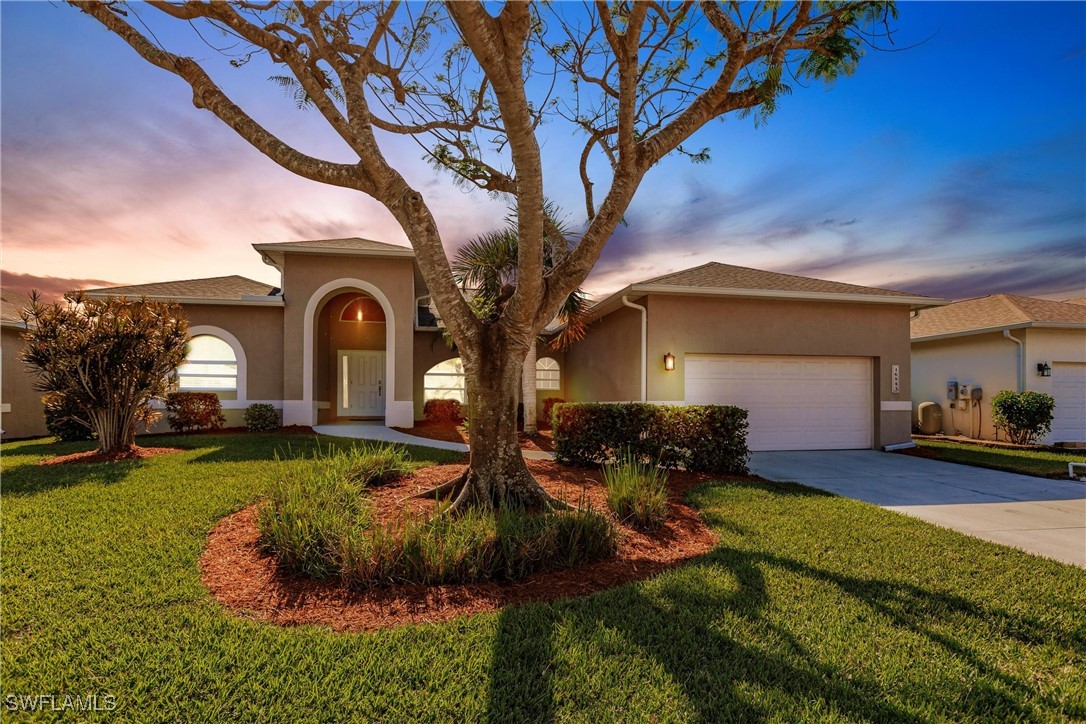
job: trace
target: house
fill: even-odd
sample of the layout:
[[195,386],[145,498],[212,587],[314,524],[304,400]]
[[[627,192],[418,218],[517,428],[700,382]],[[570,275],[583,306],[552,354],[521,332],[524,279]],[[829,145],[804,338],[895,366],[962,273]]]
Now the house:
[[[750,410],[752,449],[873,448],[910,440],[909,313],[944,301],[911,294],[713,263],[628,286],[594,305],[587,337],[563,353],[539,344],[536,398],[556,397],[571,401],[633,401],[737,404]],[[390,426],[409,426],[423,417],[423,401],[436,397],[463,398],[464,375],[456,355],[442,339],[442,328],[411,248],[352,238],[253,245],[264,261],[281,273],[278,287],[235,276],[89,290],[90,297],[117,295],[179,301],[189,315],[193,339],[188,362],[179,369],[180,388],[218,392],[229,424],[240,424],[245,406],[266,401],[282,411],[284,423],[308,425],[363,418],[383,419]]]
[[40,399],[40,394],[34,391],[31,385],[31,378],[25,371],[23,363],[17,358],[24,343],[21,336],[26,328],[22,321],[21,310],[29,304],[29,299],[9,290],[2,290],[0,294],[0,354],[2,358],[0,365],[0,425],[5,439],[41,436],[47,434],[43,409]]
[[[1051,434],[1042,441],[1049,444],[1086,442],[1086,299],[1060,302],[1003,293],[921,310],[911,324],[913,402],[917,405],[925,401],[938,402],[942,409],[943,432],[987,439],[998,439],[990,415],[990,399],[1001,390],[1035,390],[1053,395],[1056,401]],[[962,396],[979,395],[979,399],[948,399],[955,385]]]

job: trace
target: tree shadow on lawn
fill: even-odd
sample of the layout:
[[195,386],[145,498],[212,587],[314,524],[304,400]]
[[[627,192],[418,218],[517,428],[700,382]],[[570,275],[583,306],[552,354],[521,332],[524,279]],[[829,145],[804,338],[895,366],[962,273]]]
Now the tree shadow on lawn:
[[[818,568],[794,559],[722,546],[691,564],[649,584],[632,585],[580,601],[554,605],[507,608],[501,613],[490,667],[489,720],[530,719],[553,720],[557,714],[551,678],[562,666],[554,652],[559,630],[582,650],[605,630],[619,636],[626,651],[615,651],[618,657],[636,649],[663,667],[700,718],[708,720],[760,720],[780,714],[779,707],[792,705],[798,713],[817,700],[849,718],[918,721],[937,711],[939,717],[1028,719],[1038,715],[1032,706],[1041,698],[1058,711],[1058,694],[1048,697],[1042,690],[988,662],[969,642],[944,632],[951,626],[998,631],[997,635],[1031,645],[1082,651],[1082,634],[984,606],[958,596],[897,581],[856,577]],[[818,659],[786,628],[765,619],[771,595],[764,576],[768,569],[782,569],[803,578],[804,585],[830,584],[904,630],[926,638],[973,672],[966,682],[933,678],[928,690],[903,692],[874,680],[861,678]],[[637,686],[626,701],[611,703],[610,711],[621,718],[623,708],[644,714]],[[894,701],[904,694],[925,713],[916,715]],[[721,624],[727,617],[729,630],[746,630],[745,640],[729,637]],[[1072,718],[1086,713],[1066,711]]]
[[2,488],[3,496],[9,498],[29,496],[48,491],[66,488],[85,483],[112,484],[122,481],[134,471],[146,463],[145,458],[110,462],[79,463],[45,466],[38,465],[37,461],[5,468],[2,475]]

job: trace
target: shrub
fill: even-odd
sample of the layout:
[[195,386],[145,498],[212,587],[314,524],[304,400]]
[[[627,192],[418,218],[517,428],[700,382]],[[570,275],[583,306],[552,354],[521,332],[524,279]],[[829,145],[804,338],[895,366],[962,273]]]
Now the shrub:
[[219,430],[225,422],[220,400],[216,394],[196,392],[174,392],[166,396],[166,408],[169,426],[175,431],[181,432],[199,430]]
[[667,471],[654,462],[643,462],[629,452],[603,468],[603,477],[608,490],[608,505],[620,520],[644,529],[655,529],[664,523],[668,511],[667,494]]
[[32,296],[31,307],[22,314],[27,330],[22,336],[27,342],[19,356],[36,374],[33,386],[65,411],[62,417],[81,422],[97,435],[99,453],[114,453],[134,446],[137,422],[150,422],[157,414],[150,402],[165,395],[177,367],[184,361],[188,339],[188,324],[180,306],[146,299],[131,301],[124,298],[90,299],[76,293],[67,297],[63,303],[44,304],[36,294]]
[[344,451],[317,452],[313,458],[276,459],[275,477],[269,488],[267,501],[257,514],[264,547],[277,556],[285,566],[315,577],[326,577],[340,572],[342,547],[345,539],[363,534],[370,523],[371,511],[365,492],[367,488],[400,475],[407,470],[407,458],[403,448],[389,445],[359,445]]
[[280,426],[279,414],[271,404],[265,403],[255,403],[248,406],[244,413],[244,421],[248,430],[254,432],[264,432],[276,429]]
[[552,418],[553,409],[556,404],[558,404],[565,402],[564,398],[554,397],[544,398],[542,405],[542,419],[547,425],[553,425]]
[[457,400],[453,399],[431,399],[424,402],[424,414],[427,420],[431,422],[460,422],[463,420],[461,403]]
[[78,411],[70,407],[63,398],[55,398],[47,397],[44,406],[46,429],[61,442],[85,441],[94,439],[95,434],[90,425],[79,418]]
[[553,436],[557,460],[568,465],[589,465],[608,463],[624,451],[642,460],[657,460],[665,467],[683,467],[692,471],[726,474],[746,474],[749,451],[746,443],[747,411],[731,406],[672,406],[643,403],[563,403],[555,405],[553,415]]
[[1004,431],[1013,444],[1030,444],[1050,433],[1055,401],[1051,395],[1034,391],[1026,391],[1021,393],[1005,390],[996,394],[991,403],[992,419],[996,429]]

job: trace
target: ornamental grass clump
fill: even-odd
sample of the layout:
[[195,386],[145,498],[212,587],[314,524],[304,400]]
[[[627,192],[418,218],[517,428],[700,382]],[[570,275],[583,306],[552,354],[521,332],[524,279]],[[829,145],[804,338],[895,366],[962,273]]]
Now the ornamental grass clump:
[[319,452],[314,458],[277,459],[276,476],[268,492],[268,499],[257,515],[263,546],[288,569],[318,578],[339,577],[350,587],[363,588],[400,583],[435,584],[518,580],[538,571],[570,567],[612,555],[618,547],[618,532],[609,517],[583,507],[538,512],[511,505],[496,510],[470,507],[454,515],[440,506],[433,517],[424,517],[405,509],[401,517],[387,522],[377,522],[368,494],[369,489],[402,475],[410,465],[402,448],[357,446],[342,452]]
[[653,462],[644,462],[632,453],[628,452],[603,468],[603,476],[608,492],[607,503],[619,520],[644,529],[656,529],[664,523],[668,511],[667,494],[667,471]]
[[401,519],[384,526],[375,526],[363,535],[344,538],[342,578],[352,587],[363,588],[399,583],[431,585],[491,581],[516,581],[538,571],[566,568],[614,555],[618,542],[617,532],[612,522],[597,512],[582,508],[536,513],[513,505],[495,510],[468,508],[456,516],[440,515],[427,519],[405,512]]
[[361,445],[342,451],[318,451],[313,458],[276,459],[276,475],[268,491],[268,499],[257,516],[264,548],[278,557],[281,563],[291,569],[317,578],[337,575],[342,567],[342,552],[352,539],[366,535],[372,519],[372,510],[365,492],[368,487],[381,484],[406,472],[408,466],[405,452],[398,447]]

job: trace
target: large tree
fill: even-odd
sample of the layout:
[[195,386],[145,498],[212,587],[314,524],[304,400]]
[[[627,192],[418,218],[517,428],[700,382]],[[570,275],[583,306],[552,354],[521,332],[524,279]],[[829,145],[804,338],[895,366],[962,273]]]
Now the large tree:
[[[516,402],[522,362],[540,330],[554,318],[566,298],[585,280],[648,171],[670,153],[705,160],[708,150],[684,147],[704,124],[730,113],[766,116],[789,89],[786,79],[831,81],[854,70],[865,45],[883,33],[893,5],[874,2],[690,2],[482,3],[471,0],[449,3],[250,1],[233,3],[153,0],[145,5],[71,0],[74,5],[124,40],[145,60],[187,81],[195,105],[213,113],[247,142],[286,169],[308,179],[361,192],[384,204],[408,236],[430,293],[462,356],[472,414],[472,449],[468,471],[458,483],[454,508],[474,503],[551,502],[524,465],[516,438]],[[435,218],[422,192],[410,184],[385,153],[395,135],[415,138],[435,165],[452,173],[457,182],[502,197],[517,210],[518,249],[516,287],[496,313],[478,316],[455,283]],[[263,53],[284,70],[275,80],[294,88],[303,104],[315,109],[358,159],[347,163],[312,157],[276,136],[226,94],[199,61],[162,47],[142,14],[147,6],[175,21],[215,29],[232,37],[236,67]],[[548,270],[543,263],[546,226],[542,132],[583,137],[578,173],[583,189],[586,224],[577,244]]]

